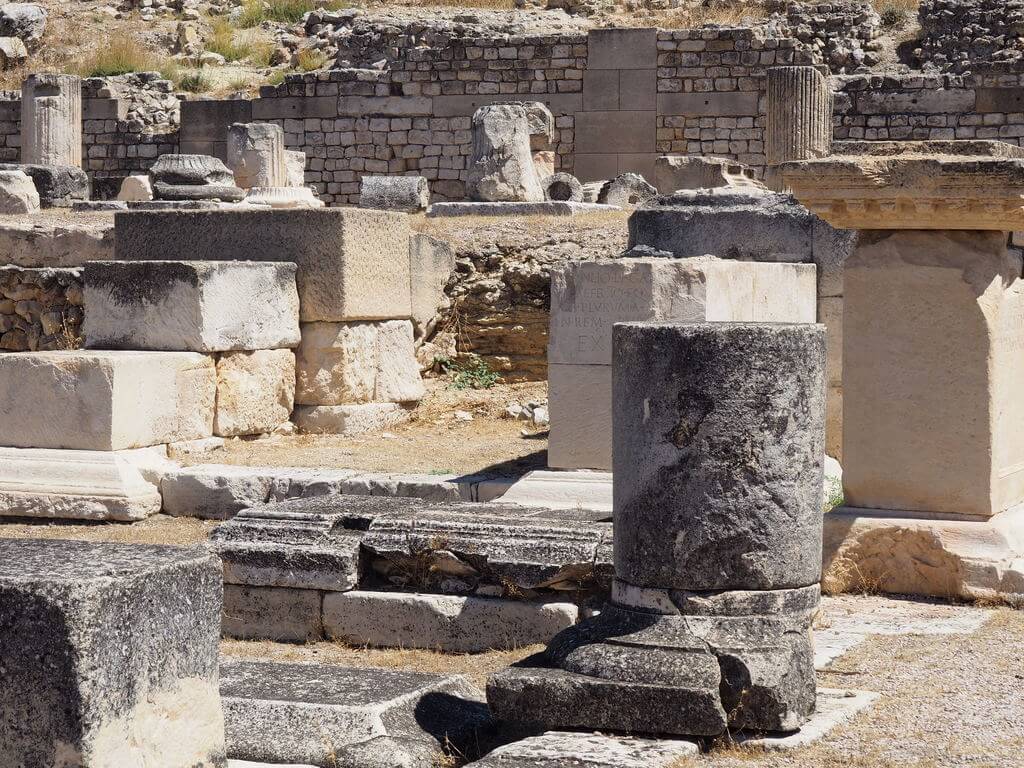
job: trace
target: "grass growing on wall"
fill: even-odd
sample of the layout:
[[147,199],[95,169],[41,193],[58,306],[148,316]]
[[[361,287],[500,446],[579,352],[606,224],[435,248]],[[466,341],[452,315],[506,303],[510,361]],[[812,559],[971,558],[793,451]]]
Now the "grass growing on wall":
[[282,23],[295,23],[301,21],[304,15],[319,7],[329,10],[338,10],[350,7],[350,3],[346,0],[330,0],[326,3],[318,4],[313,0],[246,0],[238,22],[240,27],[247,28],[258,26],[265,21],[272,21]]

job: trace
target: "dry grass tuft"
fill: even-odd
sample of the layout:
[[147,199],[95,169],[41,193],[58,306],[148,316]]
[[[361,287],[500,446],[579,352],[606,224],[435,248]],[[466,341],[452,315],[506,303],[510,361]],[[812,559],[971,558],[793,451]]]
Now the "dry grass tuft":
[[881,17],[883,26],[890,28],[906,25],[916,19],[920,5],[920,0],[872,0],[872,4]]
[[661,11],[644,15],[643,24],[654,24],[665,29],[692,29],[712,24],[726,26],[743,26],[764,18],[768,15],[766,7],[759,3],[752,3],[747,0],[731,0],[725,3],[701,4],[665,11]]
[[145,71],[162,71],[166,61],[156,56],[145,48],[137,41],[125,34],[119,34],[110,38],[79,66],[79,73],[84,77],[106,77]]
[[854,559],[839,555],[834,558],[822,575],[821,586],[822,593],[829,596],[835,596],[841,594],[877,595],[883,593],[882,586],[885,580],[885,574],[877,575],[866,573]]

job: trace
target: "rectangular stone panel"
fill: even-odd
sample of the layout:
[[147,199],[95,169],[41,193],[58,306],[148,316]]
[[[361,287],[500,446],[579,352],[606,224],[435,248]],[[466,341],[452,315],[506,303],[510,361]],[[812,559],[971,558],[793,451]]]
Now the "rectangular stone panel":
[[287,423],[294,406],[295,374],[295,354],[289,349],[268,349],[252,351],[230,352],[220,355],[216,365],[217,383],[217,395],[214,428],[214,434],[223,437],[269,433]]
[[599,29],[591,30],[588,35],[588,52],[587,69],[654,69],[657,65],[657,30],[653,28],[647,29]]
[[252,121],[262,121],[288,119],[323,118],[336,118],[339,113],[339,104],[338,97],[331,96],[321,97],[300,97],[266,98],[257,99],[252,102]]
[[618,110],[620,97],[619,84],[619,70],[586,70],[583,76],[583,111],[599,111]]
[[323,639],[321,609],[323,593],[317,590],[268,587],[257,587],[225,584],[221,630],[224,636],[237,639],[303,643],[314,642]]
[[599,111],[577,113],[575,124],[575,150],[582,153],[635,153],[656,152],[656,134],[655,111]]
[[710,117],[747,116],[753,117],[759,115],[758,92],[720,92],[718,93],[659,93],[657,97],[657,114],[663,116]]
[[437,117],[471,116],[479,107],[495,103],[502,103],[518,99],[543,102],[554,115],[571,115],[583,109],[583,93],[563,93],[561,94],[482,95],[465,95],[435,96],[432,100],[433,106],[430,114]]
[[975,111],[975,91],[968,89],[934,89],[891,93],[875,91],[867,91],[859,92],[856,97],[857,111],[861,114],[955,114]]
[[296,266],[290,263],[186,261],[89,262],[83,270],[85,319],[83,329],[87,348],[207,352],[241,350],[264,350],[296,346],[299,342],[299,301],[295,283]]
[[1024,112],[1024,87],[1010,87],[1008,88],[979,88],[975,90],[976,97],[974,111],[980,113],[1017,113]]
[[612,467],[612,370],[610,365],[570,365],[550,363],[548,367],[550,428],[548,452],[548,466],[555,469],[586,469],[610,471]]
[[620,70],[619,75],[619,109],[626,110],[639,110],[648,111],[656,109],[657,84],[656,69],[637,69],[635,70]]
[[59,448],[93,450],[119,450],[212,436],[216,384],[214,363],[210,356],[189,352],[111,351],[59,351],[0,354],[0,446],[31,448]]
[[338,100],[336,116],[362,117],[376,114],[394,117],[431,116],[433,103],[430,97],[385,97],[341,96]]
[[188,766],[196,768],[222,768],[225,758],[225,733],[218,682],[218,652],[221,579],[218,559],[203,549],[31,539],[0,541],[0,760],[6,766]]
[[116,259],[126,261],[149,260],[178,261],[183,260],[295,262],[298,266],[297,279],[301,321],[333,321],[408,318],[411,314],[408,216],[400,213],[348,208],[343,209],[247,211],[243,210],[132,212],[115,215]]
[[605,154],[598,152],[591,153],[577,153],[575,156],[574,173],[581,182],[601,181],[611,179],[618,174],[618,156],[613,154]]
[[552,275],[550,333],[548,358],[550,363],[611,365],[611,331],[613,323],[649,320],[687,322],[721,321],[814,322],[816,315],[815,266],[803,264],[739,262],[709,257],[680,259],[633,258],[571,263]]

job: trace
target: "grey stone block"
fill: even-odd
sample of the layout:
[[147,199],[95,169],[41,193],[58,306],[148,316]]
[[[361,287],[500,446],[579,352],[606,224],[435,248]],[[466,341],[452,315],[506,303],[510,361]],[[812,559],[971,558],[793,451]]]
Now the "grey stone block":
[[85,342],[88,348],[210,352],[217,351],[276,349],[297,346],[300,340],[298,317],[299,301],[295,285],[296,265],[289,263],[186,261],[93,262],[84,267]]
[[504,217],[527,216],[573,216],[591,213],[600,213],[619,210],[616,206],[593,203],[552,201],[528,203],[524,202],[494,203],[468,202],[434,203],[427,212],[427,217],[476,216],[499,216]]
[[431,766],[439,762],[448,748],[468,753],[475,745],[477,733],[489,725],[490,718],[479,691],[462,677],[369,668],[357,669],[325,665],[258,662],[227,662],[220,670],[229,756],[237,759],[363,768]]
[[625,323],[613,329],[613,456],[617,577],[636,586],[697,590],[780,589],[814,585],[820,579],[825,398],[825,330],[823,325],[731,323],[685,324]]
[[583,153],[643,153],[656,151],[656,112],[652,110],[641,111],[631,110],[624,111],[581,112],[576,115],[575,129],[576,151]]
[[156,180],[153,185],[154,194],[157,200],[170,201],[205,201],[240,202],[245,196],[245,190],[230,184],[198,184],[194,185],[178,184],[172,184]]
[[592,768],[670,768],[684,758],[697,755],[700,750],[695,742],[680,740],[654,740],[602,734],[551,731],[538,736],[529,737],[495,749],[482,759],[470,764],[471,768]]
[[657,66],[657,30],[653,28],[639,29],[599,29],[591,30],[588,35],[588,69],[620,69],[624,70],[653,69]]
[[355,646],[431,649],[451,653],[476,653],[492,650],[510,650],[548,641],[559,632],[575,624],[579,611],[572,602],[535,602],[506,599],[387,592],[353,591],[325,595],[323,607],[324,630],[327,636]]
[[296,262],[301,321],[339,321],[408,318],[411,310],[409,292],[409,235],[408,216],[398,213],[347,208],[307,210],[223,210],[167,212],[134,212],[115,214],[116,259],[121,260],[184,260]]
[[221,598],[220,568],[215,557],[198,549],[46,540],[0,540],[0,741],[0,763],[6,766],[142,766],[195,766],[199,768],[221,768],[226,758],[218,681],[219,614]]
[[154,184],[161,183],[174,186],[196,186],[209,185],[234,186],[234,176],[224,163],[217,158],[205,155],[175,154],[166,154],[160,156],[148,171]]
[[429,191],[427,179],[421,176],[363,176],[361,180],[359,207],[364,208],[398,211],[409,213],[425,211],[429,204]]
[[417,338],[422,338],[430,334],[436,324],[439,310],[450,305],[450,301],[445,294],[445,288],[455,268],[455,258],[454,251],[448,243],[426,234],[418,233],[412,236],[410,243],[410,263],[412,316]]
[[322,612],[322,592],[316,590],[269,587],[255,587],[225,584],[221,630],[225,637],[248,640],[267,640],[275,642],[309,643],[323,639]]
[[74,201],[85,201],[89,199],[91,187],[88,176],[81,168],[73,166],[53,166],[33,164],[0,164],[0,170],[20,170],[31,178],[38,193],[41,208],[64,207],[71,207]]

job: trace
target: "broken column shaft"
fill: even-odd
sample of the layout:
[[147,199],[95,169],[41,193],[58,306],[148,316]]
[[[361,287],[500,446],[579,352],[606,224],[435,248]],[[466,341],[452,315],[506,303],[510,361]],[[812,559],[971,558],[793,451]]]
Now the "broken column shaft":
[[21,114],[21,162],[27,164],[80,167],[82,160],[82,117],[81,80],[78,76],[59,74],[32,74],[25,80],[22,89]]
[[824,447],[825,337],[823,326],[807,324],[706,323],[688,324],[630,323],[614,327],[614,550],[616,579],[612,602],[598,617],[557,635],[546,651],[493,677],[488,687],[488,699],[497,716],[545,728],[585,728],[712,737],[731,727],[768,731],[795,730],[814,709],[815,693],[810,626],[819,598],[822,470]]

